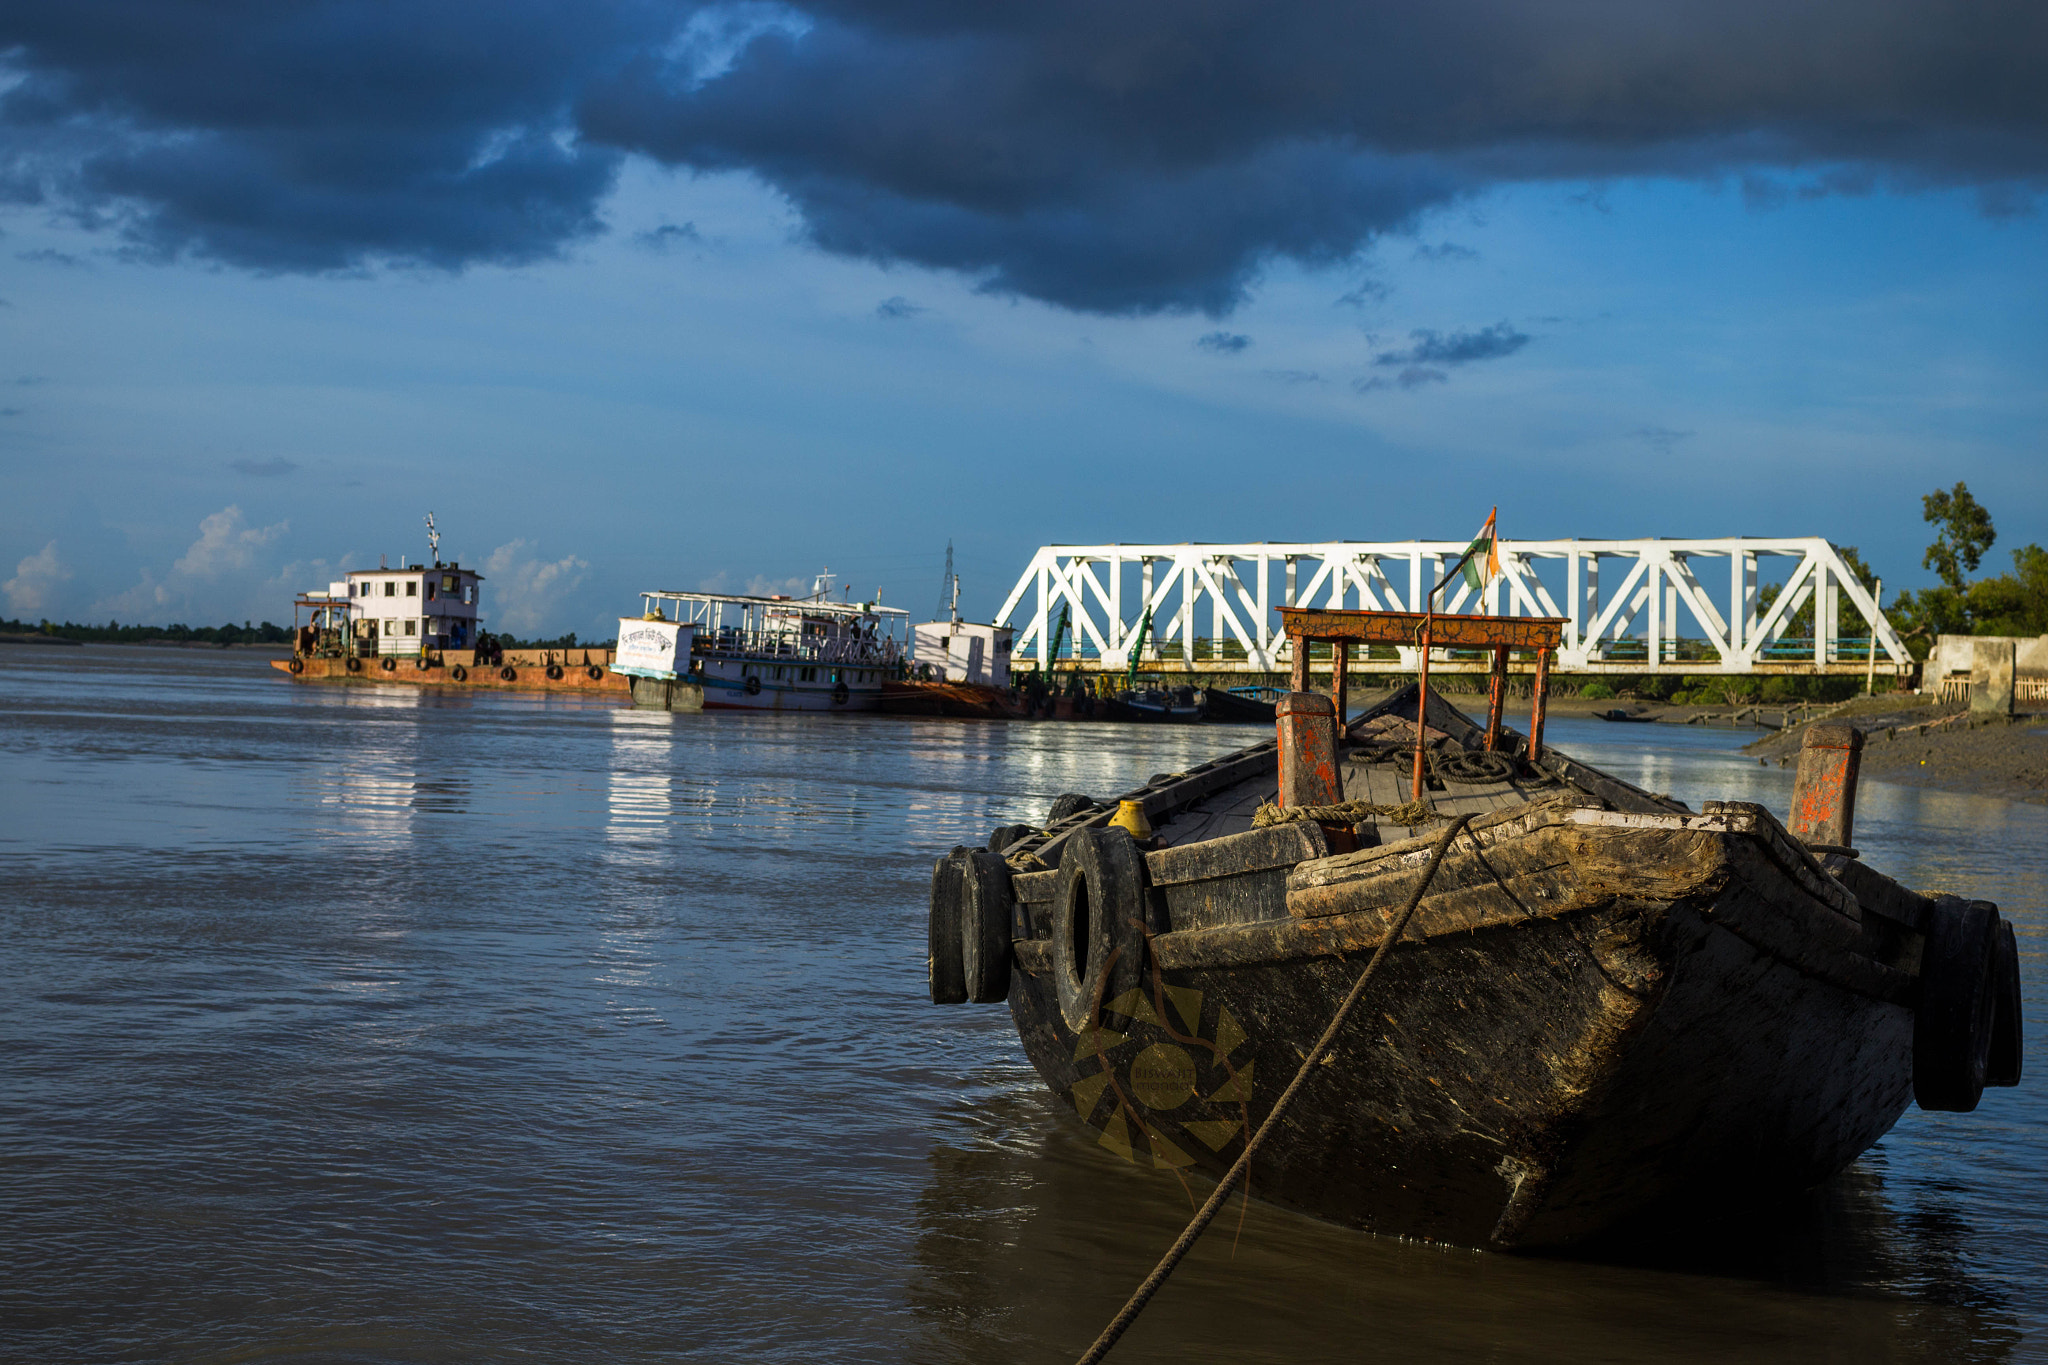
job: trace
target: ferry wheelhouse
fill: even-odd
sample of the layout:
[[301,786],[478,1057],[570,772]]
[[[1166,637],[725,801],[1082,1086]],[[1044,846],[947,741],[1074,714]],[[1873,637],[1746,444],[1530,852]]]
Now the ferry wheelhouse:
[[621,642],[636,624],[664,622],[695,629],[676,634],[687,641],[687,663],[678,650],[667,677],[692,679],[702,685],[705,709],[808,711],[863,711],[877,708],[884,682],[900,676],[907,651],[909,612],[871,602],[832,601],[829,575],[820,577],[809,598],[655,591],[641,593],[646,609],[640,621],[621,619]]

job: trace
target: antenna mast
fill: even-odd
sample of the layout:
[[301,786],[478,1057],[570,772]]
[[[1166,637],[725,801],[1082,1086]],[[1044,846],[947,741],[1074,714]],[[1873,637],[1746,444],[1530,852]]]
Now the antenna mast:
[[431,511],[425,517],[432,560],[435,567],[439,567],[441,563],[439,553],[440,534],[436,528],[433,515]]
[[950,611],[950,619],[955,622],[959,621],[957,605],[959,591],[958,578],[955,572],[953,544],[949,537],[946,550],[946,557],[941,588],[941,597],[934,617],[947,617]]

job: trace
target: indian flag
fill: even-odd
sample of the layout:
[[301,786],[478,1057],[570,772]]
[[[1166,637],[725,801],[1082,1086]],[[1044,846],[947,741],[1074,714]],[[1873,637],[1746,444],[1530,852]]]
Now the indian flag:
[[1490,513],[1479,533],[1468,547],[1464,558],[1463,575],[1468,588],[1476,593],[1501,572],[1497,546],[1497,506]]

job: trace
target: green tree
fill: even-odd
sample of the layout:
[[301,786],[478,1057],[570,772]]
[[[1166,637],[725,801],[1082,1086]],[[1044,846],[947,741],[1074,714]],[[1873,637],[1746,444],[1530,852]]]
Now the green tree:
[[1968,618],[1973,635],[2022,636],[2048,634],[2048,550],[2030,543],[2013,551],[2014,571],[1986,578],[1970,585],[1967,594]]
[[1936,540],[1927,549],[1922,565],[1935,571],[1946,586],[1960,593],[1965,589],[1964,572],[1976,572],[1983,554],[1995,541],[1996,535],[1990,515],[1972,496],[1964,482],[1959,481],[1952,490],[1932,492],[1923,498],[1924,520],[1940,528]]

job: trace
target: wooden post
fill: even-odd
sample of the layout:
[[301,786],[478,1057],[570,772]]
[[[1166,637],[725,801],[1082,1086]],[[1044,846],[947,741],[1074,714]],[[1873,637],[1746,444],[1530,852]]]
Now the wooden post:
[[1290,637],[1292,648],[1290,679],[1290,691],[1298,693],[1309,691],[1309,679],[1308,660],[1310,642],[1306,637]]
[[1347,670],[1350,642],[1336,639],[1332,642],[1333,654],[1332,698],[1335,706],[1336,733],[1341,737],[1344,730],[1346,710]]
[[1856,786],[1864,737],[1859,729],[1842,722],[1821,722],[1810,726],[1802,740],[1789,831],[1806,843],[1845,847],[1851,844]]
[[1542,752],[1543,731],[1546,709],[1548,679],[1549,649],[1538,647],[1532,701],[1531,726],[1529,740],[1529,761],[1533,763],[1540,759]]
[[1283,808],[1335,804],[1343,799],[1337,759],[1335,717],[1330,699],[1311,692],[1297,691],[1285,696],[1276,704],[1276,732],[1278,744],[1278,804]]
[[1418,691],[1415,750],[1413,762],[1411,801],[1423,800],[1425,774],[1426,719],[1428,692],[1428,671],[1431,635],[1429,620],[1426,616],[1420,630],[1418,657]]
[[1504,707],[1508,656],[1507,646],[1493,646],[1489,683],[1489,697],[1484,749],[1488,752],[1497,751]]

